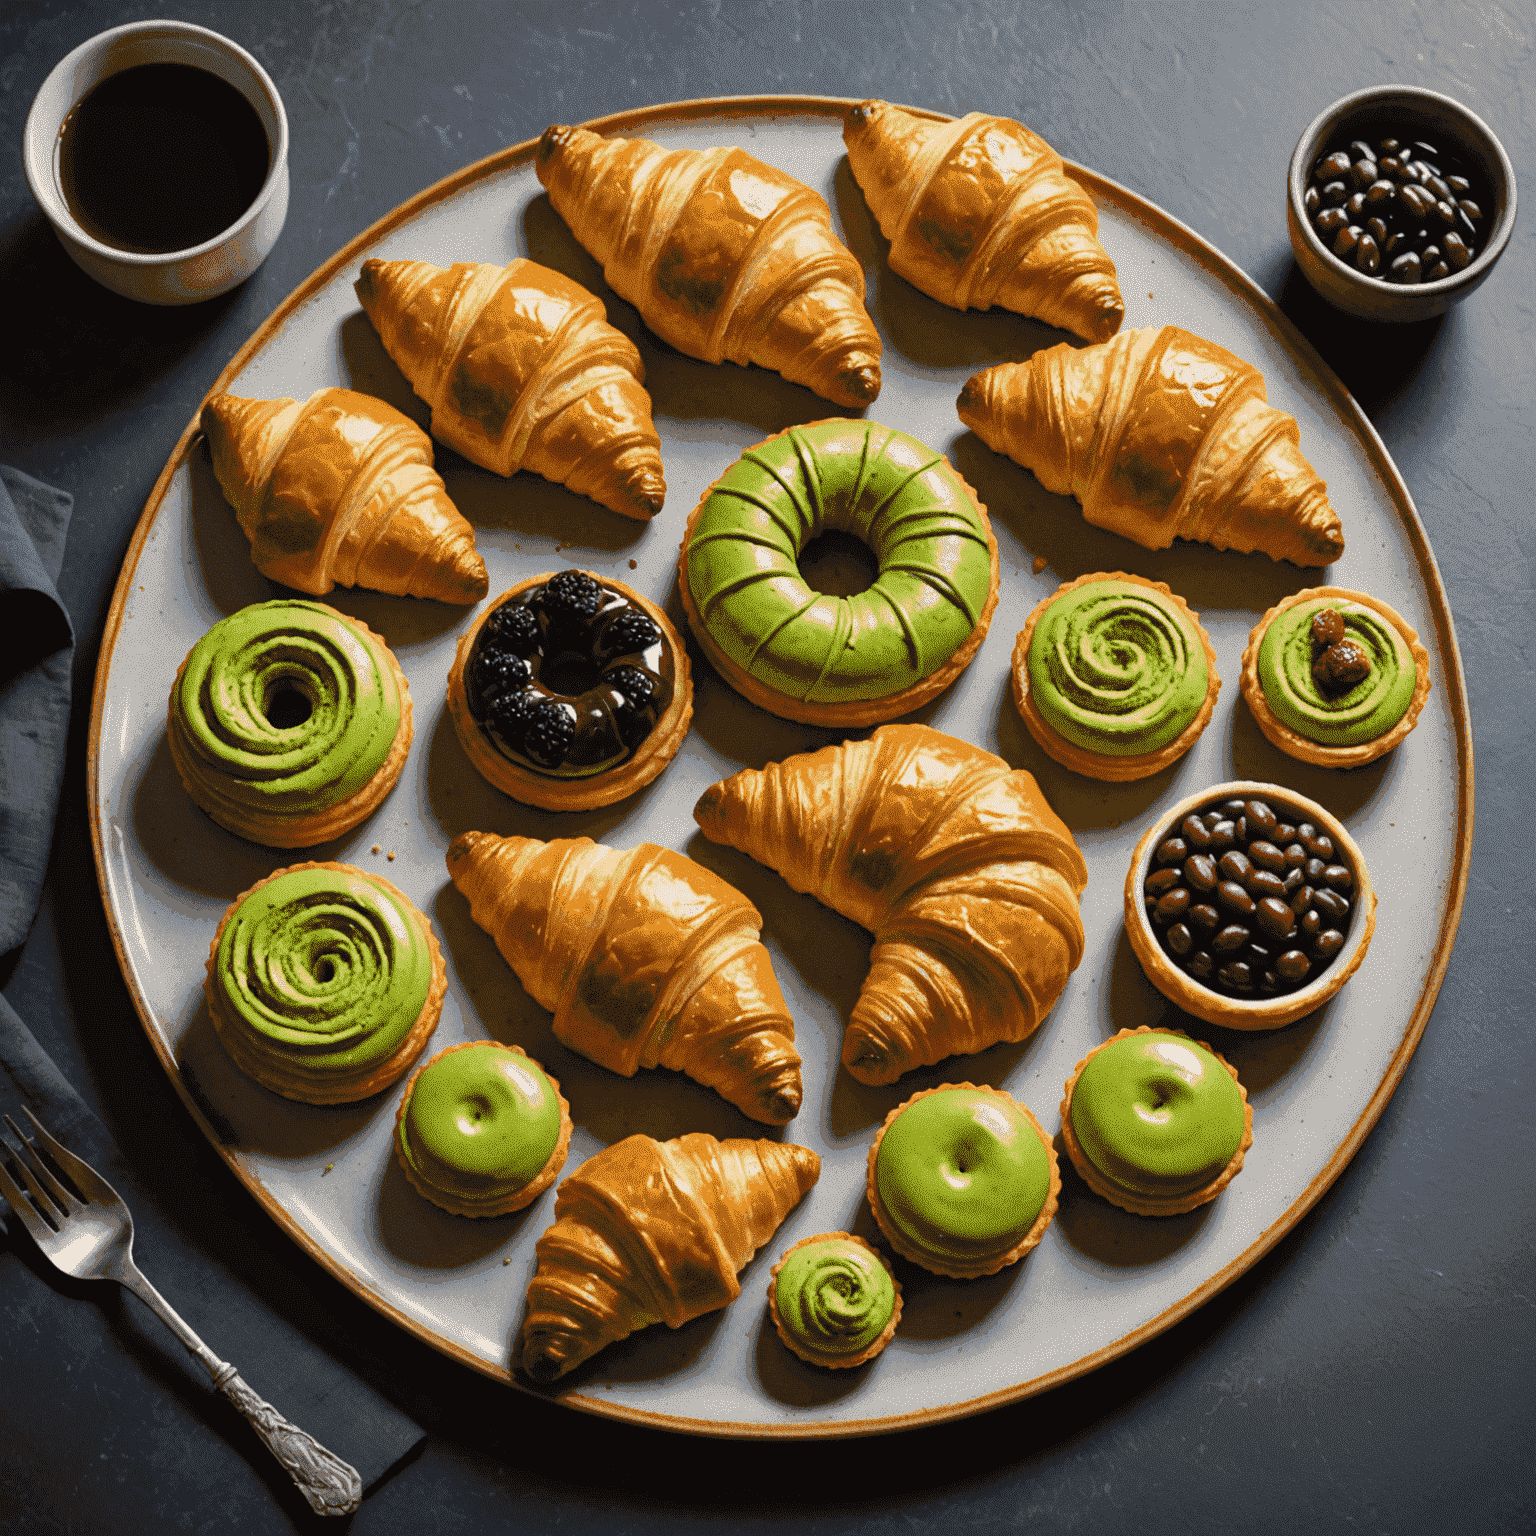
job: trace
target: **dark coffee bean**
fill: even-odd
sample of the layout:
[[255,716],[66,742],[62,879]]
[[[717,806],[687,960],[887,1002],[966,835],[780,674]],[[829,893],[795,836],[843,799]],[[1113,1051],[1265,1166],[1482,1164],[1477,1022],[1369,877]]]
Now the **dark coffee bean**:
[[1150,873],[1145,882],[1145,889],[1148,895],[1159,897],[1178,884],[1179,879],[1179,871],[1172,869],[1161,869]]
[[1277,994],[1281,989],[1281,984],[1275,972],[1266,970],[1257,986],[1261,994],[1270,995]]
[[1278,818],[1268,804],[1259,800],[1249,800],[1244,807],[1251,837],[1270,837],[1279,825]]
[[1344,944],[1344,934],[1336,929],[1328,929],[1320,934],[1312,944],[1312,954],[1320,965],[1327,964],[1339,953]]
[[1299,843],[1291,842],[1286,846],[1284,851],[1286,864],[1290,868],[1300,869],[1304,866],[1307,858],[1306,851]]
[[1410,250],[1392,260],[1390,268],[1391,280],[1404,285],[1416,285],[1422,281],[1422,265],[1418,254]]
[[1190,952],[1194,944],[1193,934],[1187,925],[1181,922],[1170,927],[1164,938],[1167,947],[1175,956],[1182,957]]
[[1252,991],[1254,983],[1252,971],[1248,963],[1238,961],[1220,968],[1216,978],[1226,987],[1234,992],[1243,993]]
[[1401,147],[1401,142],[1394,138],[1385,138],[1377,142],[1376,148],[1379,156],[1388,156],[1395,155]]
[[1381,259],[1380,249],[1375,239],[1370,234],[1363,234],[1355,250],[1354,257],[1357,268],[1367,275],[1373,275],[1380,269]]
[[[1435,200],[1421,187],[1415,183],[1406,183],[1398,190],[1398,198],[1405,209],[1415,218],[1421,218],[1434,206]],[[1341,204],[1344,200],[1342,196],[1331,200],[1325,187],[1324,192],[1324,203],[1330,206]],[[1343,183],[1335,183],[1341,188]]]
[[1334,854],[1334,846],[1331,838],[1319,830],[1314,828],[1310,837],[1300,835],[1300,841],[1311,855],[1326,860],[1331,859]]
[[1281,899],[1286,895],[1283,879],[1269,870],[1255,869],[1245,882],[1246,887],[1256,900],[1263,898]]
[[1218,906],[1230,912],[1243,916],[1250,916],[1255,909],[1255,902],[1243,885],[1231,880],[1225,880],[1218,885],[1216,895]]
[[1182,863],[1188,854],[1188,848],[1182,839],[1175,837],[1164,840],[1157,848],[1154,855],[1154,862],[1161,866],[1169,866]]
[[1359,159],[1352,164],[1349,175],[1353,186],[1358,189],[1362,189],[1375,181],[1379,177],[1375,160]]
[[1377,152],[1367,142],[1358,139],[1351,142],[1348,147],[1349,152],[1357,159],[1376,160]]
[[1186,920],[1196,929],[1205,934],[1214,932],[1220,923],[1220,916],[1216,907],[1207,903],[1201,903],[1190,907]]
[[1233,954],[1248,944],[1252,932],[1248,927],[1237,924],[1229,924],[1221,929],[1215,936],[1210,945],[1211,950],[1218,955]]
[[1396,231],[1392,231],[1387,237],[1385,241],[1381,242],[1381,252],[1383,259],[1390,257],[1401,243],[1403,237]]
[[1219,877],[1217,863],[1206,854],[1193,854],[1184,864],[1184,877],[1191,889],[1203,893],[1207,893],[1215,889]]
[[1326,866],[1322,858],[1314,856],[1308,859],[1303,867],[1304,873],[1308,883],[1314,886],[1321,885],[1324,881]]
[[1451,267],[1443,260],[1438,260],[1425,272],[1424,277],[1425,282],[1437,282],[1451,275]]
[[1304,872],[1299,868],[1292,868],[1287,871],[1283,881],[1283,888],[1287,899],[1291,898],[1304,882]]
[[1465,211],[1459,209],[1455,225],[1455,232],[1460,234],[1471,250],[1475,250],[1477,232],[1475,223],[1466,215]]
[[1378,172],[1381,179],[1390,180],[1394,186],[1404,179],[1404,169],[1402,160],[1395,154],[1385,154],[1378,159]]
[[1298,926],[1302,939],[1306,941],[1315,939],[1323,930],[1323,924],[1320,914],[1314,909],[1310,909],[1299,915]]
[[1334,207],[1342,205],[1348,196],[1350,189],[1343,180],[1334,180],[1323,185],[1321,189],[1322,200],[1325,207]]
[[1202,850],[1208,846],[1209,840],[1204,821],[1197,815],[1192,815],[1185,818],[1180,828],[1180,833],[1192,849]]
[[1378,244],[1386,239],[1388,232],[1388,227],[1382,218],[1373,216],[1366,219],[1364,229]]
[[1482,221],[1483,215],[1481,208],[1476,202],[1469,198],[1458,199],[1458,206],[1461,213],[1465,214],[1468,219],[1474,226]]
[[1440,158],[1440,151],[1431,144],[1422,140],[1413,142],[1411,147],[1418,157],[1422,157],[1431,160],[1436,160]]
[[1314,889],[1309,885],[1303,885],[1292,891],[1290,900],[1293,912],[1299,917],[1312,907],[1314,898]]
[[1430,243],[1420,253],[1420,258],[1426,270],[1426,281],[1428,280],[1427,273],[1433,266],[1440,263],[1441,255],[1440,248],[1436,244]]
[[1334,924],[1342,924],[1347,918],[1350,910],[1348,901],[1335,891],[1326,888],[1314,892],[1314,907]]
[[1210,978],[1214,970],[1214,960],[1211,954],[1203,950],[1199,950],[1189,957],[1185,967],[1188,973],[1197,980],[1204,982]]
[[1364,193],[1356,192],[1349,197],[1343,205],[1352,222],[1357,222],[1365,216],[1365,205]]
[[1239,848],[1246,846],[1249,839],[1246,816],[1239,814],[1233,824],[1236,844]]
[[1167,924],[1183,917],[1191,904],[1191,893],[1181,886],[1168,892],[1159,899],[1153,914],[1153,922],[1160,924]]
[[1220,809],[1225,819],[1234,820],[1245,812],[1246,802],[1238,797],[1222,803]]
[[1209,845],[1212,849],[1220,851],[1232,848],[1237,840],[1235,825],[1230,819],[1224,819],[1217,822],[1210,830]]
[[1456,270],[1463,270],[1471,259],[1469,250],[1461,235],[1453,230],[1445,235],[1442,242],[1448,262]]
[[1270,840],[1283,847],[1294,841],[1296,834],[1295,826],[1281,822],[1277,826]]
[[1287,940],[1295,930],[1295,916],[1285,902],[1272,897],[1265,897],[1258,904],[1256,915],[1257,925],[1269,938],[1279,941]]
[[1437,174],[1433,174],[1427,178],[1425,185],[1438,199],[1445,200],[1452,196],[1451,190],[1447,182]]
[[1352,162],[1349,154],[1341,150],[1330,154],[1318,161],[1314,169],[1314,176],[1320,180],[1324,180],[1344,175],[1349,169]]
[[1458,199],[1471,192],[1471,185],[1467,178],[1457,175],[1446,178],[1449,189]]
[[1248,854],[1252,861],[1263,868],[1281,874],[1286,868],[1285,856],[1282,850],[1267,840],[1259,839],[1250,844]]
[[1226,880],[1241,882],[1245,881],[1252,868],[1252,864],[1248,856],[1241,851],[1234,849],[1222,855],[1218,867],[1220,874]]
[[1315,218],[1322,206],[1321,195],[1317,187],[1309,184],[1304,193],[1303,198],[1304,212],[1309,219]]
[[1291,949],[1282,954],[1276,962],[1276,971],[1284,981],[1294,984],[1305,978],[1310,970],[1310,960],[1300,949]]

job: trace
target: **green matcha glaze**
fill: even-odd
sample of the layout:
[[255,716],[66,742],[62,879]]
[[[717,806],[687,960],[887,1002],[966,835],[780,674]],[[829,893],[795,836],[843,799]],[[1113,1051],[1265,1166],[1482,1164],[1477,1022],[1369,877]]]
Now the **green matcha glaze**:
[[[894,694],[924,679],[949,660],[974,631],[986,607],[992,583],[992,557],[986,528],[967,489],[944,457],[909,436],[872,422],[837,420],[795,427],[747,452],[721,477],[699,512],[686,544],[687,582],[703,624],[725,655],[760,683],[793,699],[811,703],[862,701]],[[846,598],[815,592],[802,578],[796,560],[812,539],[832,529],[863,539],[875,556],[880,574],[868,590]]]
[[1071,1097],[1070,1116],[1073,1132],[1084,1154],[1106,1180],[1130,1193],[1163,1198],[1189,1194],[1212,1182],[1235,1156],[1244,1137],[1247,1120],[1241,1092],[1228,1071],[1212,1054],[1184,1036],[1151,1032],[1116,1039],[1093,1055],[1080,1074]]
[[[236,805],[253,810],[300,813],[349,799],[373,778],[388,757],[400,724],[401,702],[395,674],[383,649],[329,606],[305,600],[279,600],[248,606],[214,625],[189,653],[173,701],[187,738],[195,753],[220,775],[222,792]],[[295,693],[308,702],[308,718],[295,725],[277,725],[268,717],[278,699]]]
[[524,1055],[489,1041],[463,1049],[450,1049],[429,1062],[416,1078],[399,1131],[401,1150],[412,1168],[430,1185],[473,1199],[513,1193],[529,1185],[545,1167],[560,1138],[561,1113],[558,1095],[540,1067]]
[[858,1355],[883,1333],[895,1308],[896,1294],[892,1277],[875,1253],[858,1243],[839,1237],[829,1237],[792,1249],[775,1279],[775,1300],[780,1321],[802,1350],[835,1358]]
[[931,1256],[969,1264],[1002,1256],[1024,1239],[1043,1208],[1050,1190],[1050,1159],[1031,1123],[1009,1102],[985,1091],[957,1087],[942,1089],[913,1101],[887,1126],[876,1157],[876,1188],[889,1221],[908,1242]]
[[[1386,733],[1402,718],[1411,703],[1416,685],[1415,662],[1410,648],[1395,626],[1375,610],[1334,597],[1323,597],[1299,603],[1278,615],[1265,629],[1257,661],[1258,676],[1266,701],[1274,715],[1298,734],[1327,748],[1362,745]],[[1334,698],[1323,694],[1311,674],[1314,653],[1309,630],[1313,616],[1326,607],[1336,609],[1344,620],[1346,638],[1358,642],[1370,657],[1371,672],[1350,690]]]
[[1060,595],[1037,618],[1027,656],[1029,692],[1042,716],[1061,737],[1086,750],[1113,756],[1133,756],[1160,750],[1178,738],[1198,716],[1208,689],[1208,664],[1200,636],[1188,614],[1162,592],[1130,582],[1105,580],[1084,584]]
[[384,1060],[398,1048],[426,1004],[434,967],[422,926],[400,897],[359,871],[300,868],[280,874],[246,896],[225,923],[214,960],[213,981],[228,1011],[240,1020],[253,1047],[269,1058],[311,1071],[350,1073]]

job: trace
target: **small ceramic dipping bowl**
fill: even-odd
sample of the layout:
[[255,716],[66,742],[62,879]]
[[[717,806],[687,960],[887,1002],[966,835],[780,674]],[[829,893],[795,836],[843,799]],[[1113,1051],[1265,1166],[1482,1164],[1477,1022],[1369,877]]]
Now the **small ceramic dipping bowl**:
[[[1277,784],[1232,780],[1211,787],[1158,814],[1135,848],[1124,890],[1125,925],[1135,954],[1152,984],[1181,1009],[1209,1023],[1242,1031],[1282,1027],[1309,1013],[1333,996],[1360,967],[1375,928],[1376,897],[1361,850],[1341,823],[1317,802]],[[1248,967],[1252,990],[1216,989],[1223,968],[1240,962]],[[1265,992],[1264,971],[1294,975],[1277,991]],[[1190,972],[1202,952],[1210,959],[1211,986]],[[1342,942],[1323,941],[1331,956],[1320,964],[1317,938],[1342,929]],[[1303,875],[1284,892],[1275,891],[1264,875],[1286,881],[1293,868]],[[1244,811],[1255,802],[1272,814],[1279,827],[1265,823],[1265,811]],[[1268,952],[1259,960],[1249,939]],[[1191,943],[1172,931],[1181,924]],[[1293,973],[1303,961],[1306,968],[1299,980]]]
[[[1351,93],[1320,113],[1301,135],[1290,161],[1287,202],[1288,235],[1297,261],[1308,282],[1331,305],[1353,316],[1377,322],[1415,322],[1439,316],[1487,280],[1508,242],[1517,215],[1514,169],[1502,145],[1483,120],[1465,106],[1436,91],[1404,85],[1385,85]],[[1370,276],[1334,252],[1317,231],[1304,206],[1309,177],[1321,156],[1359,140],[1374,146],[1387,135],[1408,142],[1423,140],[1460,162],[1487,201],[1475,253],[1467,265],[1438,280],[1407,284],[1386,280],[1391,258],[1382,254],[1378,276]],[[1351,194],[1364,190],[1347,173],[1343,178]],[[1361,209],[1363,217],[1348,223],[1362,225],[1370,212]],[[1432,208],[1425,224],[1434,229]]]
[[[129,299],[160,305],[184,305],[215,297],[249,277],[271,251],[283,227],[289,198],[288,125],[282,101],[273,82],[257,60],[236,43],[206,28],[173,20],[149,20],[111,29],[78,46],[51,71],[34,100],[24,129],[23,156],[28,185],[71,259],[92,278]],[[60,140],[70,115],[93,89],[115,75],[140,65],[186,65],[217,77],[239,92],[254,110],[267,141],[267,173],[252,201],[234,222],[202,243],[179,250],[146,252],[110,245],[86,230],[67,204],[60,173]]]

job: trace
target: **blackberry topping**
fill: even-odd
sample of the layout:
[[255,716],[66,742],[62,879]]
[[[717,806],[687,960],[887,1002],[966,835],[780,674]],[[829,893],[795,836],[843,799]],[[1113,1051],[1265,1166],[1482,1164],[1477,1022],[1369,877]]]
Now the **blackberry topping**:
[[660,632],[650,617],[638,609],[626,608],[608,623],[602,634],[601,649],[607,656],[618,656],[639,653],[657,642]]
[[536,705],[531,712],[523,733],[522,751],[527,758],[540,767],[554,769],[560,766],[576,735],[576,714],[570,705],[551,699],[546,699]]
[[509,692],[518,692],[527,686],[532,677],[532,669],[527,660],[517,654],[489,648],[482,644],[472,659],[470,671],[472,684],[483,706],[489,706],[498,695]]
[[527,689],[520,691],[504,692],[491,701],[487,718],[489,724],[506,745],[514,751],[520,751],[527,722],[540,704],[540,694]]
[[602,605],[603,593],[599,583],[590,575],[574,569],[568,569],[553,575],[535,601],[542,606],[552,628],[580,628],[589,624]]
[[485,645],[489,639],[494,639],[497,649],[525,654],[536,646],[539,636],[537,617],[526,604],[508,603],[497,609],[487,618],[482,634],[481,644]]
[[614,712],[620,735],[626,746],[632,750],[653,728],[656,718],[655,704],[660,690],[658,678],[636,666],[627,664],[615,667],[604,674],[604,682],[614,693],[616,700]]

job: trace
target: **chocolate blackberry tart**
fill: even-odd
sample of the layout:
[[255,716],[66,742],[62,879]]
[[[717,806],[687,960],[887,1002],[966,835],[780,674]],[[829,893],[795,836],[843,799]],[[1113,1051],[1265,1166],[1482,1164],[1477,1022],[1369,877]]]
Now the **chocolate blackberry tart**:
[[682,642],[660,607],[617,580],[570,569],[526,579],[498,597],[460,639],[448,684],[449,709],[457,732],[474,766],[492,784],[519,801],[546,809],[588,809],[621,800],[655,778],[677,752],[693,715],[689,662]]

